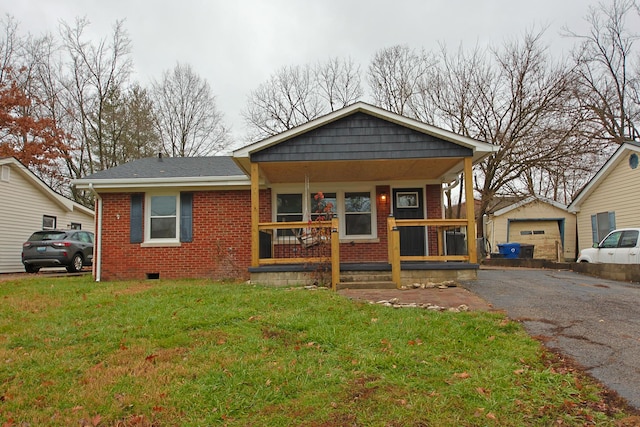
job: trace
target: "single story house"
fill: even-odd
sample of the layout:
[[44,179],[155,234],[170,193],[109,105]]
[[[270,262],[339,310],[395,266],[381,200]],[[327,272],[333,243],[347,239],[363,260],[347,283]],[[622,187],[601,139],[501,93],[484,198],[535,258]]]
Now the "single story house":
[[475,242],[475,223],[473,211],[468,212],[468,219],[448,220],[443,218],[442,185],[464,172],[466,197],[472,199],[472,165],[496,150],[493,145],[461,136],[365,103],[359,102],[279,134],[236,150],[231,156],[188,158],[146,158],[96,173],[74,182],[76,188],[91,191],[96,195],[96,221],[97,237],[94,273],[97,280],[194,277],[245,278],[264,283],[299,283],[304,272],[326,270],[333,286],[345,280],[345,271],[382,271],[394,285],[441,275],[476,276],[477,254],[474,244],[463,254],[449,254],[443,236],[453,228]]
[[0,241],[0,273],[24,272],[24,267],[21,261],[22,245],[34,231],[46,229],[79,229],[93,231],[95,220],[93,211],[56,192],[14,157],[0,158],[0,199],[2,203],[0,207],[0,233],[2,237]]
[[508,243],[518,243],[526,245],[533,245],[533,258],[550,260],[562,262],[576,260],[576,217],[574,213],[569,212],[567,206],[549,199],[530,196],[520,201],[497,210],[487,215],[484,230],[492,251],[497,254],[499,244]]
[[612,229],[630,227],[640,227],[640,199],[634,196],[640,192],[640,169],[639,165],[640,143],[631,141],[621,144],[618,148],[574,199],[567,209],[577,214],[578,249],[591,247],[593,243],[600,242]]

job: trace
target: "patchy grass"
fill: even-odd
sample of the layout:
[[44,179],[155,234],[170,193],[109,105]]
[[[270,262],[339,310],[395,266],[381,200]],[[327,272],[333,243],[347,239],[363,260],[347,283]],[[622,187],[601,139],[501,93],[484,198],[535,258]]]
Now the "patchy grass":
[[622,425],[631,419],[623,410],[603,404],[603,390],[571,369],[558,369],[538,343],[527,336],[519,325],[498,314],[432,312],[419,309],[398,310],[352,301],[327,291],[309,291],[214,283],[205,280],[95,283],[88,277],[38,278],[0,283],[0,422],[3,426],[38,425],[122,426],[281,425],[327,426],[473,426]]

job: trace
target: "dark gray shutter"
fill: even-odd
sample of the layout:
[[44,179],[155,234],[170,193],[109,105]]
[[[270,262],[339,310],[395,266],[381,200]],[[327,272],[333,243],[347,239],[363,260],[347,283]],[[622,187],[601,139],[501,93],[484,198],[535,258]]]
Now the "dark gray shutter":
[[143,240],[143,194],[131,194],[130,221],[130,243],[141,243]]
[[192,227],[192,215],[193,193],[180,193],[180,242],[192,242],[193,238]]
[[591,215],[592,236],[592,242],[595,243],[599,243],[598,234],[597,220],[597,216],[595,215]]
[[615,216],[615,212],[608,212],[609,227],[609,231],[613,231],[616,227]]

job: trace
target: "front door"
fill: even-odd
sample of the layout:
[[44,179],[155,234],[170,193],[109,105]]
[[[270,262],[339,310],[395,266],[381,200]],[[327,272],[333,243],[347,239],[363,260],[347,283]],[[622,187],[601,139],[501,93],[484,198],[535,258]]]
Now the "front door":
[[[395,219],[424,219],[424,209],[423,188],[403,188],[403,189],[393,189],[393,211]],[[400,256],[424,256],[426,247],[425,240],[425,227],[416,226],[410,227],[399,227],[400,241]]]

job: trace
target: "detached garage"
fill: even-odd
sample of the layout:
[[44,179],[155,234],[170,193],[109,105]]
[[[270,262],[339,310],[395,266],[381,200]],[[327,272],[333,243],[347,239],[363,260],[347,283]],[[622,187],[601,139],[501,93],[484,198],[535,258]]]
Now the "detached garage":
[[569,213],[565,205],[549,200],[531,197],[489,214],[485,227],[487,238],[491,246],[492,252],[497,252],[498,245],[506,243],[519,243],[523,245],[533,245],[533,257],[539,259],[546,259],[558,261],[575,261],[576,253],[575,236],[576,224],[575,214]]

